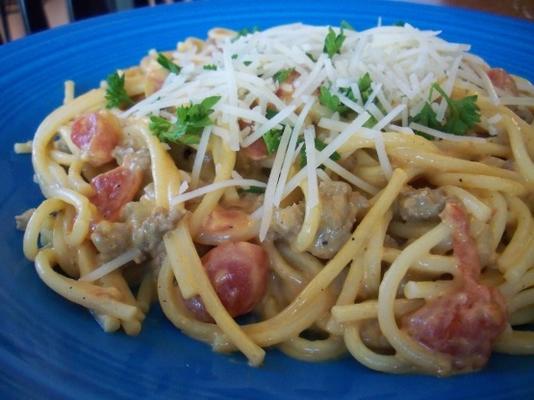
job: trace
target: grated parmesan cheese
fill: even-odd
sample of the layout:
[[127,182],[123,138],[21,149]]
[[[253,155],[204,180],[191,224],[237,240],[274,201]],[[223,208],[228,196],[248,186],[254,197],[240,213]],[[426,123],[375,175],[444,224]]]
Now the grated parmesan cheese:
[[97,280],[120,268],[130,262],[141,256],[142,252],[138,248],[134,248],[129,250],[115,258],[103,264],[99,267],[89,273],[82,276],[79,280],[87,282],[92,282]]

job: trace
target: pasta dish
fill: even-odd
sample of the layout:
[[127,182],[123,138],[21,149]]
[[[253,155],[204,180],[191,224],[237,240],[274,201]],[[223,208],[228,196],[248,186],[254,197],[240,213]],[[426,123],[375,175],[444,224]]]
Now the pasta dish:
[[490,65],[469,52],[469,45],[446,42],[435,31],[425,31],[404,23],[358,31],[344,21],[339,28],[299,24],[235,31],[219,28],[210,30],[206,39],[188,38],[171,51],[150,50],[137,66],[112,72],[98,88],[76,96],[74,82],[66,81],[64,103],[41,122],[31,142],[15,144],[16,153],[31,153],[36,180],[46,200],[15,218],[19,229],[24,230],[23,249],[43,283],[59,295],[88,309],[104,331],[137,335],[152,303],[158,302],[167,318],[182,332],[220,352],[241,351],[252,366],[262,365],[266,348],[276,347],[291,357],[309,361],[330,360],[349,354],[370,369],[393,373],[458,374],[477,370],[485,366],[492,352],[534,355],[534,333],[527,328],[534,320],[534,87],[525,79]]

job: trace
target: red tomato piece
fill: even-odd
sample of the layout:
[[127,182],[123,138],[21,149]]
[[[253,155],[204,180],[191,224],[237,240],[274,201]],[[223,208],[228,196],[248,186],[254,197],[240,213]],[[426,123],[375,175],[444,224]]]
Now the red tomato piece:
[[267,147],[264,140],[260,138],[248,146],[243,148],[243,151],[246,156],[252,160],[256,161],[265,159],[268,155]]
[[105,113],[92,113],[84,115],[76,119],[72,125],[71,140],[82,151],[82,155],[92,166],[100,166],[113,160],[112,152],[119,142],[122,136],[120,124],[118,120],[113,114],[107,112]]
[[97,208],[103,218],[112,221],[117,219],[123,206],[134,199],[141,187],[142,181],[142,171],[138,169],[133,170],[120,166],[105,173],[99,175],[92,179],[91,184],[95,194],[89,199]]
[[480,274],[480,263],[475,242],[469,232],[469,223],[468,216],[464,208],[456,202],[448,202],[442,216],[443,220],[453,228],[453,246],[454,254],[458,261],[460,274],[460,286],[440,297],[430,301],[413,313],[403,318],[402,325],[414,339],[431,349],[451,356],[454,368],[460,370],[478,369],[485,365],[491,353],[492,344],[505,328],[507,321],[506,306],[502,295],[497,289],[488,287],[478,282]]
[[454,255],[458,261],[458,265],[461,274],[465,279],[469,278],[476,281],[480,275],[480,260],[476,243],[469,230],[469,217],[463,206],[456,202],[450,200],[446,205],[441,216],[444,222],[448,224],[452,229],[452,234]]
[[[226,309],[233,318],[251,312],[264,296],[267,287],[268,261],[267,254],[261,246],[245,242],[238,242],[234,243],[226,243],[213,248],[202,257],[202,263],[218,296]],[[197,296],[185,301],[187,307],[200,321],[212,322],[213,320],[206,310],[200,298]]]
[[494,86],[502,90],[515,96],[517,96],[519,92],[516,84],[514,80],[511,75],[507,73],[504,69],[500,68],[493,68],[488,71],[487,74]]
[[210,213],[202,225],[196,239],[199,243],[211,245],[217,245],[229,241],[244,241],[249,240],[257,236],[257,223],[245,212],[236,208],[225,208],[218,206]]
[[462,289],[453,291],[430,302],[403,320],[403,324],[408,333],[415,339],[430,349],[452,356],[454,369],[467,370],[478,369],[484,366],[489,358],[494,340],[501,334],[506,325],[506,310],[503,298],[498,290],[481,284],[471,283]]

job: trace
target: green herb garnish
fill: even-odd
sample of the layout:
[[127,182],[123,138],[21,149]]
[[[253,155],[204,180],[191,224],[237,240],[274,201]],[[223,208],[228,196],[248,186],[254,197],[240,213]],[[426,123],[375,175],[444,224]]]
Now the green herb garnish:
[[175,64],[172,60],[167,57],[162,53],[158,53],[156,61],[164,68],[177,75],[181,72],[181,67]]
[[291,74],[295,71],[295,68],[286,68],[288,69],[284,69],[280,70],[273,75],[273,80],[279,83],[282,83],[288,79]]
[[370,73],[365,73],[358,81],[358,86],[362,98],[363,104],[365,104],[372,93],[372,80],[369,74]]
[[121,76],[116,72],[107,76],[107,85],[105,99],[106,97],[106,108],[110,109],[116,107],[121,108],[133,104],[133,100],[129,97],[125,89],[125,76],[123,75]]
[[334,112],[338,112],[342,114],[349,110],[345,105],[343,105],[338,96],[334,95],[326,86],[320,86],[319,100],[320,104],[326,107]]
[[220,100],[220,96],[213,96],[204,99],[201,103],[178,107],[176,111],[177,122],[173,123],[166,119],[158,116],[151,116],[150,121],[149,128],[154,135],[164,142],[180,142],[187,145],[194,144],[198,144],[200,140],[200,135],[204,127],[211,125],[213,123],[209,116],[213,111],[212,107]]
[[281,139],[283,131],[283,129],[271,129],[263,135],[263,139],[266,145],[268,155],[269,154],[270,155],[276,152],[279,146]]
[[311,54],[312,53],[307,52],[305,53],[311,61],[316,62],[317,60],[318,59]]
[[261,187],[253,186],[248,187],[250,188],[244,189],[242,188],[237,190],[240,193],[248,193],[261,194],[265,193],[265,188]]
[[[476,103],[477,99],[476,95],[469,96],[456,100],[449,97],[437,83],[433,83],[429,93],[429,100],[434,89],[444,98],[448,105],[447,114],[444,123],[440,123],[437,119],[436,113],[429,102],[426,102],[421,111],[410,120],[410,122],[415,122],[433,129],[439,130],[456,135],[464,135],[480,121],[480,111]],[[423,133],[416,131],[417,134],[429,139],[434,139]]]
[[266,118],[269,119],[273,118],[278,112],[279,111],[274,108],[270,107],[269,106],[266,110]]
[[444,131],[457,135],[465,135],[467,131],[473,127],[476,123],[480,122],[480,111],[476,103],[477,99],[476,95],[469,96],[456,100],[449,97],[437,83],[433,83],[432,88],[442,95],[448,104],[447,116],[445,125],[443,127]]
[[[307,162],[307,160],[305,148],[305,144],[301,149],[300,151],[299,158],[300,167],[302,168],[306,166]],[[322,151],[325,147],[326,149],[327,144],[321,140],[317,138],[315,138],[315,147],[318,151]],[[338,152],[334,152],[330,157],[330,159],[334,161],[338,161],[340,158],[340,156]],[[297,142],[299,143],[303,142],[303,137],[299,138]]]
[[236,35],[232,40],[232,42],[234,42],[240,38],[259,31],[259,29],[257,26],[253,26],[255,27],[249,28],[246,27],[238,31]]
[[343,28],[340,29],[340,34],[336,35],[335,31],[330,27],[324,43],[323,52],[328,54],[331,59],[335,54],[339,54],[344,41],[346,37],[343,32]]
[[203,68],[205,70],[213,70],[213,71],[217,70],[217,66],[214,64],[206,64],[208,65],[204,65]]

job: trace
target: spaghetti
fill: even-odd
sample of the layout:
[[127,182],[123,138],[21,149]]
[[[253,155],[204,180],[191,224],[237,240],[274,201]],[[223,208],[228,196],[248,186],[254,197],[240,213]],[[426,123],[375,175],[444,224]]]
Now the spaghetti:
[[[348,352],[366,367],[385,372],[447,375],[481,369],[493,351],[515,354],[534,354],[534,332],[513,328],[534,322],[534,113],[534,88],[528,81],[491,67],[470,52],[467,45],[444,42],[434,33],[409,26],[381,26],[364,31],[293,24],[258,32],[212,29],[205,40],[189,38],[168,54],[151,51],[140,65],[112,74],[101,87],[75,97],[73,81],[66,81],[64,104],[43,120],[31,142],[15,145],[16,152],[31,152],[36,179],[46,199],[35,209],[17,217],[17,224],[24,230],[24,255],[33,262],[42,281],[59,295],[88,309],[104,330],[138,334],[152,302],[158,301],[168,319],[181,331],[221,352],[240,350],[255,367],[263,362],[266,347],[277,346],[289,356],[309,361],[334,359]],[[234,317],[254,313],[257,322],[239,325]]]

